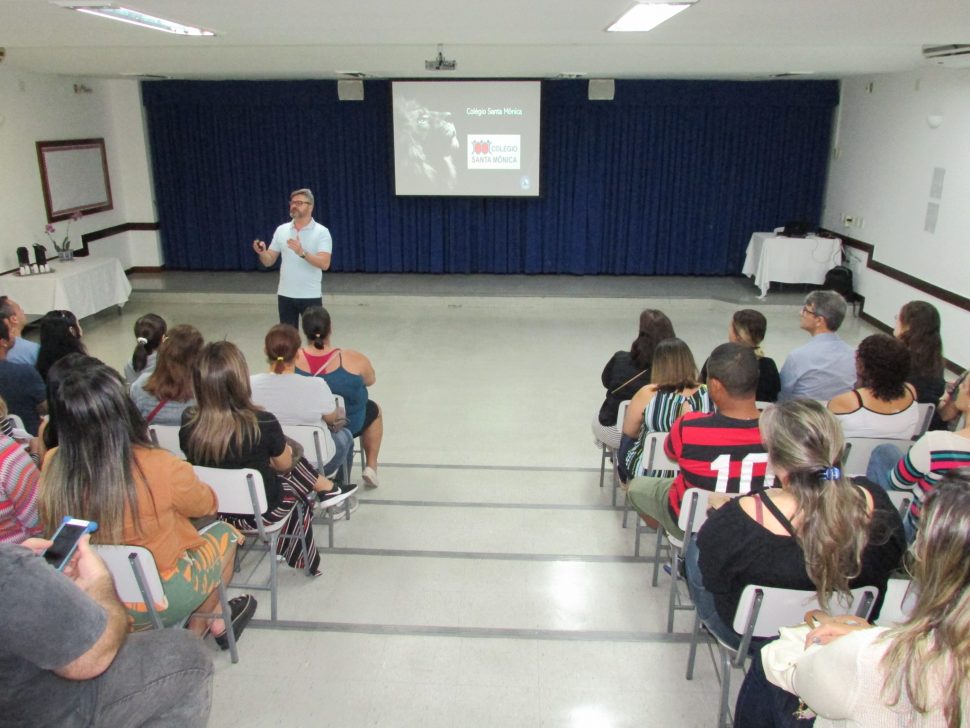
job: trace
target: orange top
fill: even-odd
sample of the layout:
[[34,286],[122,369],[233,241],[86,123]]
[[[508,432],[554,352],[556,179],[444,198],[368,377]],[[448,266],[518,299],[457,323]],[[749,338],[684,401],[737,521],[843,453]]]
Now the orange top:
[[[203,541],[189,519],[216,513],[217,499],[214,491],[197,477],[191,465],[163,449],[153,449],[137,446],[132,450],[135,462],[135,479],[138,507],[137,519],[140,533],[130,512],[126,507],[122,540],[124,544],[145,547],[152,553],[159,571],[163,578],[175,568],[177,560],[185,551],[202,545]],[[46,456],[45,463],[58,451],[55,447]],[[84,514],[70,514],[83,519]]]

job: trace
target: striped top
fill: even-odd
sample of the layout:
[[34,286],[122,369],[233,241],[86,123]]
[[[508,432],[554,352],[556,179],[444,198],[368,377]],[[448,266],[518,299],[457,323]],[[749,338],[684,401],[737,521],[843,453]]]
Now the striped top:
[[678,518],[683,497],[688,488],[694,487],[721,493],[744,493],[772,486],[775,475],[767,473],[767,454],[762,444],[758,419],[748,420],[733,419],[717,412],[713,414],[687,413],[675,422],[664,445],[667,456],[677,460],[681,468],[669,491],[669,507],[674,517]]
[[[655,432],[668,432],[680,414],[686,402],[687,411],[709,413],[714,410],[706,385],[701,385],[696,392],[688,397],[676,391],[658,391],[648,404],[644,411],[643,421],[637,443],[627,452],[626,461],[627,471],[632,477],[649,474],[643,472],[645,443],[648,434]],[[659,471],[650,473],[649,475],[661,477],[673,477],[673,473]]]
[[27,538],[42,535],[42,529],[39,523],[37,501],[39,470],[22,445],[5,435],[0,435],[0,542],[20,543]]
[[945,430],[929,431],[921,437],[903,457],[890,474],[890,483],[894,489],[912,491],[914,498],[907,517],[913,525],[918,523],[923,502],[947,471],[957,468],[970,467],[970,439]]

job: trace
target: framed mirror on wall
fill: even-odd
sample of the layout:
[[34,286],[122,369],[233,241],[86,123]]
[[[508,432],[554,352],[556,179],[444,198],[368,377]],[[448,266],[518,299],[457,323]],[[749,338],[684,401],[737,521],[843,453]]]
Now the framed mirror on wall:
[[76,212],[86,214],[112,209],[113,205],[104,138],[36,142],[44,198],[48,222],[52,223],[69,217]]

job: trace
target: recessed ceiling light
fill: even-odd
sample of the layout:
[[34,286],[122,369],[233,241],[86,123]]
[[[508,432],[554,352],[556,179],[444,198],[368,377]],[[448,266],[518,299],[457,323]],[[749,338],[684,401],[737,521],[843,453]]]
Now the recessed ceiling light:
[[606,29],[610,32],[645,32],[651,30],[691,6],[695,2],[643,2],[635,5],[615,22]]
[[154,30],[180,35],[206,37],[216,36],[213,31],[168,20],[126,7],[98,2],[79,2],[75,0],[56,0],[53,4],[69,9]]

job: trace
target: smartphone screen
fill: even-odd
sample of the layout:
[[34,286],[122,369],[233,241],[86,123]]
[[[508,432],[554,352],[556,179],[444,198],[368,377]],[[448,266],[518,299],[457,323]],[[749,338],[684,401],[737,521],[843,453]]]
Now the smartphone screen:
[[78,519],[70,519],[63,522],[52,539],[53,543],[43,554],[45,560],[60,571],[69,561],[75,550],[78,540],[86,533],[93,530],[91,522]]

